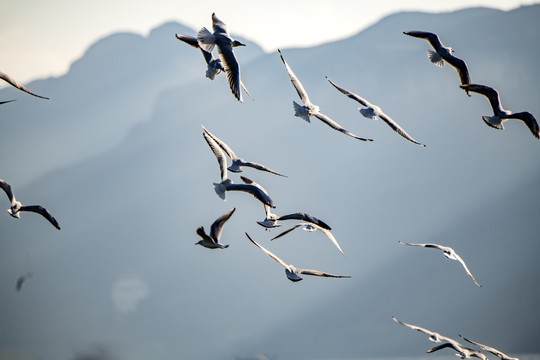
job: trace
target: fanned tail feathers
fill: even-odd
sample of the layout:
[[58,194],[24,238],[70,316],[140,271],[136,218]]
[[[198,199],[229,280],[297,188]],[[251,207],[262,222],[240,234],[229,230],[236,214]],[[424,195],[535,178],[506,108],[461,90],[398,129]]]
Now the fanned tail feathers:
[[441,56],[436,52],[431,50],[427,50],[428,56],[428,57],[432,63],[440,67],[442,67],[445,65],[443,60]]
[[294,116],[298,117],[303,119],[309,123],[311,122],[309,118],[309,113],[306,107],[301,105],[300,105],[294,101],[293,102],[294,109],[295,113]]

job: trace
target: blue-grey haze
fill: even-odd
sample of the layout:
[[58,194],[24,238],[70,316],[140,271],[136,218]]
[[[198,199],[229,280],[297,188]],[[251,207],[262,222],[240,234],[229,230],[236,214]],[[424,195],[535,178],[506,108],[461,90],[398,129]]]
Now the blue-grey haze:
[[[521,122],[509,121],[502,132],[485,126],[480,116],[492,112],[485,98],[475,94],[470,98],[460,89],[457,74],[451,67],[437,68],[426,58],[427,42],[402,35],[405,30],[434,31],[468,63],[472,81],[498,88],[505,108],[539,114],[540,4],[506,12],[478,7],[445,14],[401,13],[391,15],[351,38],[306,49],[282,49],[285,58],[323,112],[359,136],[376,139],[373,143],[361,142],[334,131],[315,119],[309,124],[293,116],[292,100],[299,101],[277,53],[265,53],[253,42],[235,51],[242,67],[242,79],[253,96],[240,104],[234,99],[222,74],[213,82],[204,78],[205,65],[199,52],[173,38],[175,33],[196,34],[178,23],[166,23],[146,37],[124,33],[98,40],[62,77],[33,81],[26,87],[52,100],[40,100],[6,87],[0,91],[0,99],[18,99],[0,107],[0,177],[11,183],[20,202],[44,204],[56,217],[63,229],[58,231],[36,214],[24,214],[20,220],[0,215],[0,359],[224,359],[247,358],[262,354],[272,359],[429,358],[423,352],[432,345],[425,336],[393,323],[391,316],[457,338],[458,333],[511,354],[539,353],[540,290],[538,253],[540,249],[540,143]],[[247,169],[244,174],[263,185],[277,205],[276,214],[305,211],[329,223],[347,256],[342,256],[322,234],[298,231],[270,243],[276,231],[266,232],[255,223],[265,217],[261,204],[246,194],[228,193],[226,203],[217,197],[211,185],[219,180],[218,164],[203,138],[201,125],[229,144],[239,156],[264,164],[290,177],[284,178]],[[408,142],[383,123],[362,118],[355,103],[330,86],[324,76],[378,105],[426,148]],[[246,240],[244,232],[293,265],[350,275],[352,279],[307,278],[299,283],[288,282],[282,268]],[[231,247],[214,251],[195,246],[197,226],[210,224],[232,206],[238,209],[224,227],[221,241]],[[476,287],[457,262],[447,260],[438,251],[401,246],[397,242],[434,242],[454,247],[483,287]],[[14,288],[17,277],[29,271],[34,274],[17,293]]]

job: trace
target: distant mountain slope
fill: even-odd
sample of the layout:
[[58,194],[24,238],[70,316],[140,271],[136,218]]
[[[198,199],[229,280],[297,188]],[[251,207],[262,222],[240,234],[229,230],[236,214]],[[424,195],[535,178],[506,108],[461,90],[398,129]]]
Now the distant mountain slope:
[[[282,49],[285,58],[323,112],[356,134],[376,139],[373,143],[360,142],[335,131],[314,118],[310,124],[293,116],[292,100],[299,101],[277,52],[258,56],[242,66],[242,78],[255,99],[238,103],[232,96],[222,75],[212,83],[205,79],[201,55],[188,46],[182,61],[193,55],[193,81],[165,85],[150,102],[148,115],[123,127],[126,136],[104,153],[46,173],[27,185],[20,185],[12,168],[47,168],[29,154],[2,155],[2,177],[11,182],[20,201],[44,204],[63,226],[59,232],[38,216],[27,214],[17,220],[4,213],[0,218],[0,354],[24,354],[23,359],[70,359],[97,346],[122,359],[233,359],[263,352],[280,359],[351,358],[420,355],[431,343],[419,335],[392,322],[391,316],[454,336],[458,333],[508,352],[540,352],[534,340],[539,286],[534,277],[538,272],[538,242],[540,143],[521,122],[508,122],[503,132],[487,127],[480,117],[492,111],[483,96],[466,97],[452,68],[435,68],[426,57],[427,42],[402,35],[403,30],[417,29],[437,31],[445,44],[455,47],[471,67],[471,78],[499,88],[505,108],[539,114],[540,72],[532,60],[539,49],[530,46],[540,35],[540,24],[527,22],[540,5],[505,12],[479,8],[444,14],[399,13],[346,40],[306,49]],[[289,176],[284,178],[247,169],[243,174],[264,186],[276,204],[276,214],[305,211],[327,222],[346,253],[343,257],[322,234],[297,230],[281,240],[269,241],[278,231],[266,232],[255,222],[264,218],[263,206],[249,195],[229,192],[225,202],[217,197],[211,184],[220,180],[217,160],[202,137],[202,125],[226,142],[241,158],[257,161]],[[358,105],[334,89],[324,76],[376,104],[428,148],[409,143],[381,122],[363,118],[357,111]],[[145,84],[136,82],[118,68],[108,83],[119,87],[106,104],[101,97],[94,106],[121,114],[146,95]],[[298,284],[287,281],[282,267],[248,242],[244,232],[293,265],[349,275],[352,279],[307,278]],[[208,228],[217,217],[234,206],[237,210],[225,226],[221,239],[229,249],[212,251],[195,246],[197,226]],[[456,248],[484,288],[477,288],[458,265],[433,250],[402,247],[396,242],[442,242]],[[138,280],[120,293],[130,300],[143,285],[146,295],[128,310],[117,305],[118,285],[125,278]],[[19,294],[13,289],[16,278],[30,270],[34,275]],[[72,134],[71,141],[101,145],[100,138]],[[63,131],[42,136],[62,140]],[[50,96],[35,82],[35,91]],[[94,126],[109,136],[110,128]],[[521,34],[518,42],[509,27]],[[228,174],[237,183],[240,174]],[[111,52],[107,45],[98,52]],[[9,206],[5,197],[0,206]]]
[[[159,93],[169,88],[188,84],[197,80],[204,79],[206,67],[200,52],[177,40],[174,34],[179,33],[196,36],[196,31],[178,23],[170,22],[153,29],[147,37],[131,33],[117,33],[104,38],[91,45],[84,55],[73,63],[68,72],[60,77],[35,81],[28,84],[28,88],[43,92],[50,100],[39,101],[8,87],[2,87],[1,98],[9,99],[16,98],[16,102],[0,109],[2,129],[0,136],[0,154],[10,154],[10,162],[7,157],[2,162],[4,172],[19,182],[26,183],[50,170],[102,153],[118,143],[133,126],[148,118],[152,112],[155,100]],[[252,42],[246,41],[247,45],[238,54],[239,59],[246,62],[265,53],[260,47]]]

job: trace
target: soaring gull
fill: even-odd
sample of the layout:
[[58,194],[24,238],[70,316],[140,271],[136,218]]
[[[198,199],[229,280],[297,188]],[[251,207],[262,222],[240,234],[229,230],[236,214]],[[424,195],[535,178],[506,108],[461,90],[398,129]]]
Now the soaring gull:
[[536,120],[532,114],[528,112],[511,113],[511,111],[503,109],[500,99],[499,93],[494,89],[485,85],[473,84],[469,84],[465,85],[461,85],[460,87],[469,91],[475,92],[485,96],[489,101],[493,110],[494,114],[493,116],[482,116],[483,121],[489,126],[500,130],[504,129],[503,124],[506,120],[513,119],[522,120],[529,128],[535,138],[540,139],[540,129]]
[[250,184],[235,184],[228,178],[227,171],[225,154],[221,148],[212,137],[208,135],[204,130],[203,132],[203,136],[209,146],[217,159],[220,169],[221,179],[221,183],[213,183],[215,192],[221,199],[225,200],[227,191],[239,191],[247,193],[253,196],[267,206],[274,208],[275,205],[267,193],[261,187]]
[[303,227],[303,230],[307,231],[312,232],[319,230],[329,238],[333,244],[337,247],[340,252],[344,255],[344,253],[338,242],[330,231],[322,227],[312,223],[300,223],[295,225],[291,228],[279,234],[270,240],[274,240],[285,235],[299,227]]
[[0,79],[4,80],[5,81],[14,87],[29,94],[39,98],[46,99],[48,100],[49,98],[38,95],[32,92],[25,87],[17,81],[8,75],[0,71]]
[[[435,51],[428,50],[428,56],[431,62],[440,67],[443,67],[445,62],[455,68],[463,85],[470,84],[470,78],[466,63],[462,60],[452,55],[454,51],[451,47],[447,47],[442,44],[438,36],[434,33],[421,31],[405,31],[404,34],[414,37],[420,38],[428,41]],[[470,92],[465,89],[465,90],[470,97]]]
[[286,176],[276,172],[265,166],[254,162],[246,161],[244,159],[237,157],[231,148],[224,142],[212,134],[203,126],[203,129],[207,135],[211,137],[231,159],[232,163],[228,168],[229,171],[237,173],[242,172],[241,166],[242,167],[244,166],[253,168],[261,171],[265,171],[279,176],[286,177]]
[[375,120],[377,116],[389,126],[396,132],[403,137],[408,140],[414,143],[425,147],[425,145],[420,143],[414,139],[408,134],[394,121],[387,115],[382,111],[380,107],[372,104],[363,98],[358,95],[347,90],[339,86],[334,83],[327,77],[327,79],[335,88],[348,97],[356,101],[366,108],[359,108],[359,112],[365,117]]
[[308,275],[324,277],[343,278],[349,278],[352,276],[335,275],[327,273],[322,272],[317,270],[301,269],[296,268],[292,265],[289,265],[284,262],[274,254],[266,249],[256,242],[246,233],[245,233],[249,240],[258,247],[262,250],[270,257],[276,261],[284,267],[287,278],[292,281],[295,282],[302,280],[303,278],[298,275]]
[[519,360],[518,358],[512,357],[509,356],[496,349],[476,342],[468,339],[464,337],[461,335],[459,335],[461,338],[470,343],[475,345],[481,349],[485,351],[487,351],[493,354],[502,360]]
[[24,206],[18,201],[16,199],[10,185],[4,180],[0,179],[0,187],[4,190],[8,197],[11,203],[11,207],[7,210],[10,215],[15,218],[20,218],[20,212],[24,211],[37,213],[41,215],[46,219],[56,228],[60,231],[60,227],[56,219],[43,207],[39,205],[30,205]]
[[217,46],[220,60],[224,67],[230,88],[234,96],[241,102],[243,101],[241,91],[241,82],[240,67],[233,51],[233,45],[234,41],[229,34],[225,23],[224,23],[213,13],[212,15],[213,33],[204,27],[198,32],[197,39],[200,46],[206,51],[211,53],[214,47]]
[[229,245],[225,245],[219,242],[224,224],[227,222],[234,212],[236,208],[232,208],[232,209],[225,213],[213,222],[210,229],[210,233],[211,234],[207,235],[202,225],[195,232],[203,239],[194,244],[196,245],[200,245],[207,248],[214,249],[224,249],[230,246]]
[[443,251],[444,256],[452,260],[455,260],[460,262],[469,276],[474,282],[477,286],[482,287],[475,279],[471,272],[469,270],[466,264],[462,258],[450,247],[448,247],[436,244],[430,243],[419,244],[413,243],[407,243],[399,241],[402,245],[414,246],[437,249]]
[[303,103],[304,107],[293,101],[293,104],[295,112],[295,116],[301,118],[310,123],[310,116],[314,116],[333,129],[359,140],[366,141],[374,141],[371,139],[367,139],[359,137],[348,131],[327,116],[321,113],[319,106],[315,105],[310,101],[307,93],[298,79],[282,56],[281,52],[278,48],[278,52],[285,66],[291,81]]

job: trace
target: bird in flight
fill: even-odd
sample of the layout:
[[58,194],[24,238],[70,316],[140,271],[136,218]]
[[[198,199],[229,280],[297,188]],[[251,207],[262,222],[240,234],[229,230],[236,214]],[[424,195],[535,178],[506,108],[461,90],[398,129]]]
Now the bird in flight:
[[213,222],[210,229],[210,234],[207,235],[202,225],[195,232],[203,239],[194,244],[196,245],[200,245],[207,248],[214,249],[224,249],[230,246],[229,245],[225,245],[219,242],[224,224],[227,222],[234,212],[236,208],[232,208],[232,209],[225,213]]
[[38,95],[32,92],[25,87],[17,81],[5,73],[0,71],[0,79],[4,80],[5,81],[14,87],[18,89],[36,97],[48,100],[49,98]]

